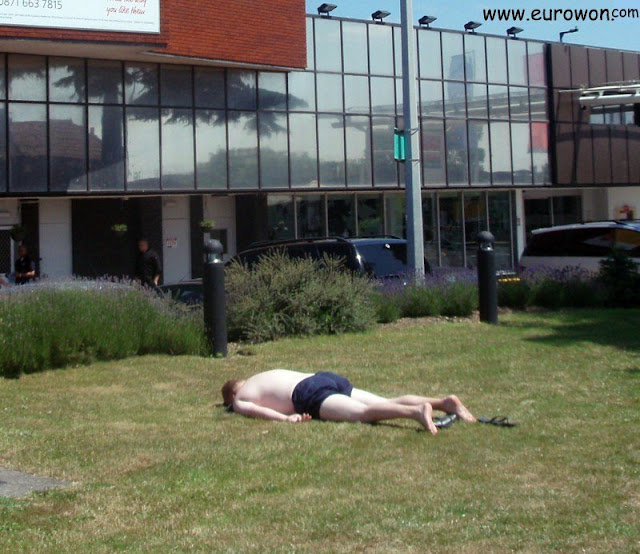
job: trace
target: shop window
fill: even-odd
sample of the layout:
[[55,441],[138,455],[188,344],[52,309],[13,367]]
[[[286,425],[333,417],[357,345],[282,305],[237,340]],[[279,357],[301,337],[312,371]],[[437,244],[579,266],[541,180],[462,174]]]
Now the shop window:
[[325,224],[325,200],[324,195],[305,195],[296,197],[297,223],[297,237],[301,238],[312,237],[320,237],[326,235]]
[[464,223],[465,233],[466,267],[477,267],[477,237],[479,232],[487,230],[486,196],[485,193],[476,193],[464,192]]
[[439,209],[441,256],[441,265],[447,267],[462,267],[464,263],[463,232],[462,207],[462,198],[460,194],[443,194],[439,196]]
[[123,72],[122,63],[117,61],[99,60],[88,60],[87,65],[88,101],[92,103],[117,104],[122,104],[123,100]]
[[385,233],[402,238],[406,237],[406,220],[405,213],[406,199],[404,193],[400,193],[396,194],[385,194]]
[[437,203],[433,194],[427,194],[423,193],[422,198],[423,235],[423,240],[425,257],[432,268],[439,265],[439,258],[438,254],[439,250],[436,210]]
[[316,120],[317,116],[314,114],[289,114],[289,139],[290,151],[291,187],[318,187],[318,158],[316,132]]
[[227,148],[226,115],[225,111],[211,110],[196,110],[196,176],[198,189],[222,189],[227,187]]
[[46,86],[46,62],[45,57],[39,56],[15,55],[10,54],[8,57],[8,67],[9,99],[12,100],[35,101],[45,101],[47,93]]
[[127,104],[134,105],[158,105],[158,66],[154,64],[126,64],[125,69],[125,100]]
[[88,120],[89,135],[88,139],[89,151],[89,187],[91,191],[110,190],[124,190],[124,135],[123,108],[119,106],[88,106]]
[[330,194],[327,198],[328,232],[329,236],[339,236],[347,238],[356,236],[356,223],[355,200],[354,195],[348,195]]
[[287,118],[286,114],[267,112],[261,112],[259,116],[260,174],[260,187],[265,188],[288,188],[289,178]]
[[195,188],[194,179],[194,138],[193,113],[191,109],[165,108],[162,113],[161,137],[162,141],[162,189],[183,189],[191,190]]
[[357,196],[357,208],[358,230],[358,236],[374,236],[383,234],[384,225],[383,216],[384,212],[383,203],[383,194],[367,195],[362,194]]
[[274,240],[291,239],[295,237],[294,213],[293,196],[289,195],[269,195],[267,199],[267,208],[268,236],[270,240]]
[[508,269],[513,267],[512,240],[511,199],[511,194],[508,192],[487,192],[489,230],[494,236],[495,240],[494,247],[497,269]]
[[371,139],[370,118],[363,116],[346,116],[345,121],[346,143],[347,185],[351,187],[366,186],[371,186],[372,182],[371,157]]

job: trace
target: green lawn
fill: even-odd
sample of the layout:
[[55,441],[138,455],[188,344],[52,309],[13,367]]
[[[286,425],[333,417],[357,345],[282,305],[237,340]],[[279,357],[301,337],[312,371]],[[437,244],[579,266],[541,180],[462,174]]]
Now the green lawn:
[[[0,426],[0,466],[71,481],[73,487],[18,499],[0,498],[0,552],[247,552],[594,552],[637,552],[640,548],[640,332],[640,310],[584,311],[501,316],[500,326],[463,322],[428,325],[423,321],[380,327],[370,333],[283,341],[248,347],[226,359],[153,356],[54,371],[1,381],[2,419]],[[219,404],[219,388],[226,379],[276,367],[340,371],[361,386],[388,396],[413,391],[431,395],[458,394],[476,415],[508,415],[520,424],[514,429],[459,423],[433,438],[412,422],[376,426],[314,422],[296,425],[246,419],[226,412]]]

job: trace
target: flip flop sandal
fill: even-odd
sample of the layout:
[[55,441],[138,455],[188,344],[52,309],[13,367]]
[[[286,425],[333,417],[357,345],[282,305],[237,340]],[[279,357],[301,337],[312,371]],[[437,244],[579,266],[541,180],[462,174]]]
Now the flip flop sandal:
[[515,427],[517,423],[510,422],[508,417],[504,416],[496,416],[492,418],[486,418],[482,417],[478,418],[478,422],[488,424],[499,426],[508,427]]
[[441,429],[445,429],[454,424],[457,420],[457,414],[448,414],[443,417],[438,417],[433,419],[436,428]]

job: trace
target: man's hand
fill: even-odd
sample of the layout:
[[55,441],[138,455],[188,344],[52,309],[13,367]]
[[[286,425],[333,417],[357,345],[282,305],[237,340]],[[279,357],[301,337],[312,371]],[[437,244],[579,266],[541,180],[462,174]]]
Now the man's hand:
[[313,418],[310,415],[305,413],[306,414],[294,414],[287,416],[287,421],[291,423],[297,423],[302,422],[309,421]]

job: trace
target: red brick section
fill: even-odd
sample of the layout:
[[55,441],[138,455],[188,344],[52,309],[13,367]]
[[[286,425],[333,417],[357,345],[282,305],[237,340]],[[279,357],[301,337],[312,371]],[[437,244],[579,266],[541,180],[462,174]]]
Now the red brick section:
[[252,64],[304,68],[306,64],[305,7],[304,0],[185,0],[161,0],[161,34],[114,33],[90,31],[0,26],[0,38],[30,38],[44,40],[146,44],[149,50],[180,56],[185,56]]

